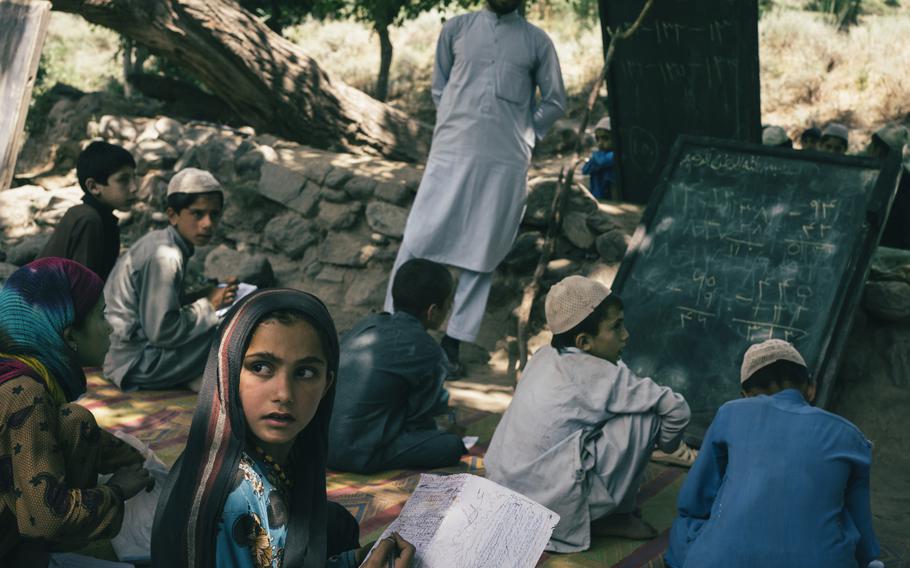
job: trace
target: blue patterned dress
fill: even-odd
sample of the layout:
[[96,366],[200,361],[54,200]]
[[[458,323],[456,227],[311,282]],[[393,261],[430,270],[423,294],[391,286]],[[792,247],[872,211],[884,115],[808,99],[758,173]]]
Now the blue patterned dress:
[[[240,473],[235,478],[235,486],[227,498],[219,524],[216,542],[216,558],[218,567],[247,568],[282,568],[289,516],[285,489],[274,474],[270,475],[269,466],[243,452],[238,468]],[[355,568],[354,551],[348,551],[327,561],[327,568]]]

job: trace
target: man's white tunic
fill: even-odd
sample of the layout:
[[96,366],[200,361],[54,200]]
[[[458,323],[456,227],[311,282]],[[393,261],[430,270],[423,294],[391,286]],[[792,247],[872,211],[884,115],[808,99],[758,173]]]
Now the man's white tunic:
[[[415,256],[481,273],[492,272],[509,251],[516,235],[525,206],[527,174],[533,146],[564,112],[566,97],[557,56],[551,40],[543,31],[527,22],[516,12],[501,16],[486,9],[450,19],[444,26],[438,41],[433,77],[432,96],[437,108],[437,118],[430,155],[404,234],[404,244]],[[535,103],[535,91],[540,88],[540,101]]]

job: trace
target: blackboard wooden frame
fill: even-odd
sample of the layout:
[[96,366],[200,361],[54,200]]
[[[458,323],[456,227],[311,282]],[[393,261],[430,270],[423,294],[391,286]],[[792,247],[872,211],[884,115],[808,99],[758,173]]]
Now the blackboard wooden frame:
[[[635,267],[639,253],[657,213],[659,205],[665,197],[680,159],[688,148],[697,147],[743,152],[759,156],[768,156],[793,159],[798,158],[816,163],[844,165],[879,170],[875,185],[867,196],[865,218],[862,237],[854,243],[845,272],[849,277],[839,283],[835,303],[836,309],[824,327],[823,340],[817,361],[810,363],[810,370],[817,383],[816,405],[826,407],[831,401],[838,365],[843,348],[849,334],[854,312],[859,303],[875,250],[884,228],[897,188],[901,172],[900,156],[894,151],[883,162],[873,158],[835,155],[827,153],[775,148],[735,141],[701,137],[680,136],[675,143],[640,223],[635,232],[612,285],[617,294],[622,297],[624,287]],[[703,433],[697,426],[692,433],[697,441]],[[626,306],[631,313],[635,306]],[[651,377],[659,382],[661,377]]]

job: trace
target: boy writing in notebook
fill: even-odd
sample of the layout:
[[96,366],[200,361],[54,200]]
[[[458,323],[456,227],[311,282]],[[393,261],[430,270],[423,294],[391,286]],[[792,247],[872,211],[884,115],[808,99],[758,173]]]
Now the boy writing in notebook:
[[654,444],[665,452],[677,451],[691,414],[684,397],[646,378],[639,378],[619,359],[629,335],[624,326],[623,302],[603,284],[581,276],[569,276],[551,288],[545,303],[547,323],[554,335],[550,345],[539,349],[528,363],[510,405],[496,429],[485,459],[487,477],[544,505],[561,516],[546,549],[557,552],[576,552],[589,548],[592,534],[649,540],[658,533],[639,516],[634,501]]
[[167,191],[167,210],[170,226],[143,236],[118,261],[105,286],[104,293],[107,304],[107,318],[112,327],[111,346],[104,363],[104,375],[123,389],[169,389],[184,385],[201,377],[219,319],[216,310],[233,303],[237,287],[235,283],[213,289],[206,297],[187,303],[182,295],[185,267],[196,246],[207,245],[212,238],[222,211],[224,197],[221,186],[210,172],[186,167],[170,180]]

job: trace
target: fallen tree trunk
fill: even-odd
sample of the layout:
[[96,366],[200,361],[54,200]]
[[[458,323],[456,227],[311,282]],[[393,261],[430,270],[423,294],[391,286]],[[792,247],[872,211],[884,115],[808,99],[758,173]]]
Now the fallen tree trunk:
[[253,127],[318,148],[371,153],[399,160],[418,161],[426,155],[430,132],[425,125],[349,86],[324,71],[296,45],[277,34],[231,0],[52,0],[53,9],[81,15],[90,22],[112,29],[170,60],[192,74]]

